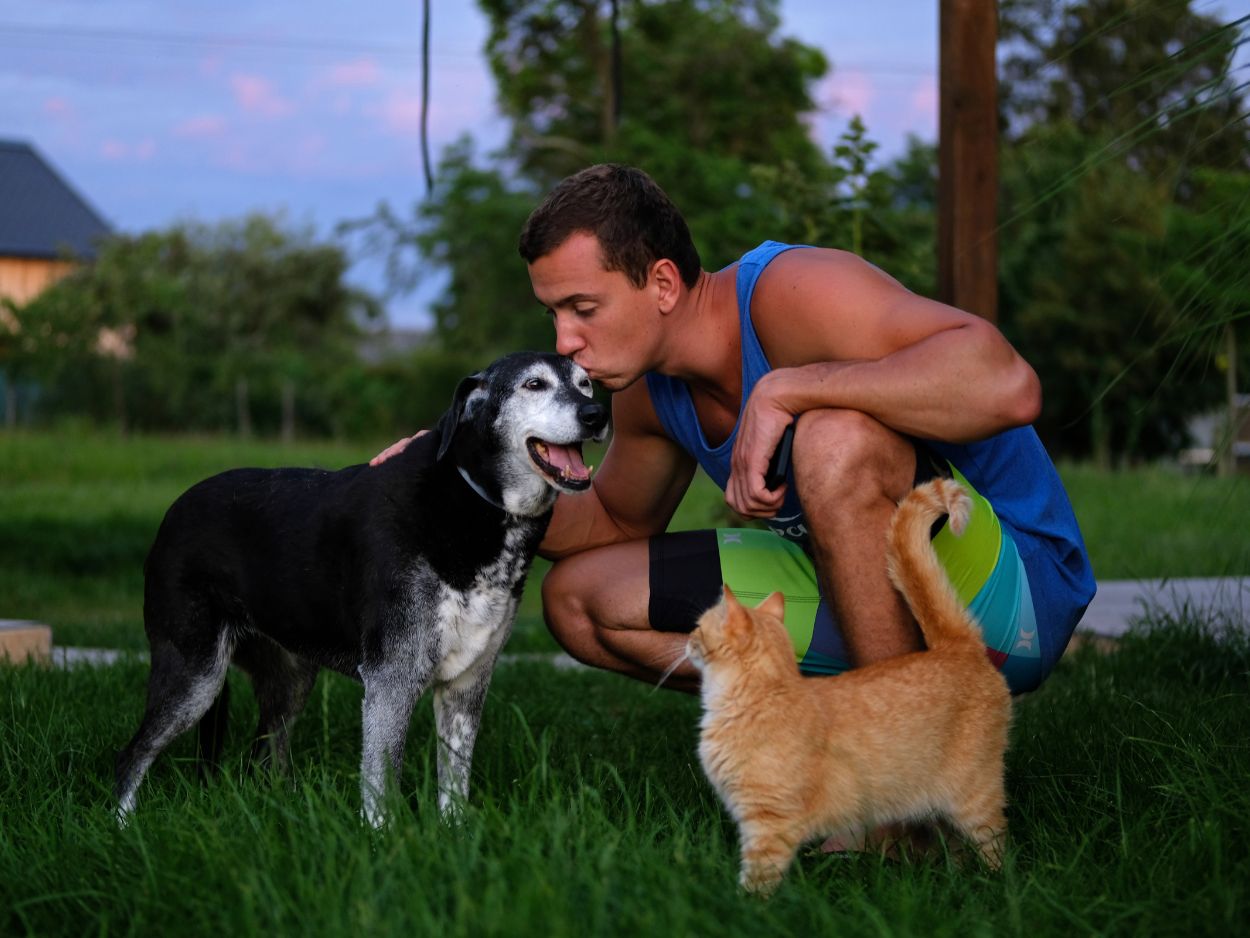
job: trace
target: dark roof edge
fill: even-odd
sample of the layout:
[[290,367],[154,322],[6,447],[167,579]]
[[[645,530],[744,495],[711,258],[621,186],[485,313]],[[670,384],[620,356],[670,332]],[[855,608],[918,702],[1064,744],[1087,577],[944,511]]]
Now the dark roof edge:
[[76,187],[70,184],[65,177],[50,160],[46,158],[34,145],[24,141],[0,139],[0,148],[23,149],[27,151],[47,169],[61,185],[101,227],[111,234],[115,230],[113,225],[80,194]]

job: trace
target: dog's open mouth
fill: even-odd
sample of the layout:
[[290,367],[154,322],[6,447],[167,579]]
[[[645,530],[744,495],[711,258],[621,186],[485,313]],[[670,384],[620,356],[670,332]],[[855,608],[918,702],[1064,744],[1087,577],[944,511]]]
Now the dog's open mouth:
[[583,462],[580,442],[565,444],[557,444],[532,438],[527,441],[529,454],[536,466],[558,486],[575,491],[582,491],[589,487],[592,467],[587,467]]

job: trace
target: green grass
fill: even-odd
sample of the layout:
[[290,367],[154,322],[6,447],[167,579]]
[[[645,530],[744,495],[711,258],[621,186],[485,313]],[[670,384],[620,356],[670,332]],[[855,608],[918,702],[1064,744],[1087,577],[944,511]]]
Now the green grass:
[[[192,483],[234,466],[314,465],[333,469],[368,459],[387,442],[303,444],[287,448],[271,442],[244,443],[226,438],[119,438],[101,433],[0,433],[0,618],[34,619],[52,625],[57,644],[142,649],[142,562],[167,506]],[[1099,579],[1250,574],[1250,541],[1245,534],[1245,519],[1250,517],[1250,478],[1214,479],[1148,469],[1110,475],[1079,466],[1062,467]],[[509,650],[548,651],[556,648],[543,626],[537,585],[548,566],[536,561]],[[673,523],[674,530],[731,523],[720,492],[700,473]]]
[[[501,667],[486,707],[468,816],[455,830],[442,825],[434,810],[430,705],[419,705],[391,828],[373,833],[358,823],[359,686],[324,674],[293,737],[293,777],[271,786],[246,778],[240,767],[256,708],[243,678],[233,672],[232,739],[226,773],[206,789],[195,783],[190,737],[175,742],[144,783],[135,824],[119,831],[112,821],[112,758],[138,725],[147,667],[138,659],[73,672],[0,666],[0,934],[579,934],[1126,934],[1228,934],[1247,919],[1250,876],[1250,649],[1244,633],[1226,637],[1188,621],[1156,623],[1131,635],[1115,655],[1069,655],[1040,692],[1019,700],[1008,766],[1012,837],[1005,870],[997,877],[944,859],[901,865],[872,858],[839,859],[808,851],[773,902],[755,902],[735,890],[736,836],[694,758],[698,702],[599,673],[515,661]],[[294,447],[213,439],[132,439],[49,433],[0,437],[0,615],[52,623],[57,643],[142,649],[140,564],[166,506],[189,484],[231,465],[309,464],[332,468],[363,460],[383,445],[330,444]],[[1062,467],[1100,577],[1250,574],[1244,520],[1250,513],[1248,481],[1184,477],[1153,469],[1108,476],[1080,467]],[[535,582],[528,591],[509,651],[554,648],[542,625]],[[675,527],[722,522],[721,496],[703,479],[682,505]]]
[[1146,468],[1108,474],[1086,466],[1060,466],[1060,470],[1083,531],[1098,579],[1120,579],[1250,575],[1250,539],[1247,535],[1247,522],[1250,517],[1250,477],[1244,475],[1226,479],[1205,475],[1183,475],[1167,468]]
[[501,666],[487,704],[466,818],[456,829],[441,824],[434,809],[432,721],[428,700],[419,705],[390,828],[375,834],[358,821],[359,687],[324,674],[293,739],[293,775],[273,785],[246,778],[239,767],[256,711],[244,679],[233,673],[232,730],[225,775],[204,789],[195,783],[190,735],[176,742],[149,774],[131,827],[115,829],[110,791],[113,755],[138,724],[146,669],[139,661],[68,671],[0,666],[0,934],[98,934],[771,935],[1222,935],[1239,932],[1250,914],[1250,648],[1244,635],[1221,637],[1191,623],[1165,623],[1130,636],[1115,655],[1081,652],[1065,659],[1043,690],[1019,701],[1008,765],[1011,835],[1004,871],[996,876],[943,857],[901,865],[873,857],[833,858],[808,850],[772,902],[753,901],[736,890],[736,835],[694,759],[698,701],[593,671],[560,671],[539,662]]

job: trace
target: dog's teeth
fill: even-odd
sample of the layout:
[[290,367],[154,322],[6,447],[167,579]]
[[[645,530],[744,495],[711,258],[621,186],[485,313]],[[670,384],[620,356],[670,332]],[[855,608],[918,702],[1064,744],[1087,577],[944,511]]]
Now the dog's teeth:
[[594,467],[593,463],[587,466],[587,475],[593,473]]

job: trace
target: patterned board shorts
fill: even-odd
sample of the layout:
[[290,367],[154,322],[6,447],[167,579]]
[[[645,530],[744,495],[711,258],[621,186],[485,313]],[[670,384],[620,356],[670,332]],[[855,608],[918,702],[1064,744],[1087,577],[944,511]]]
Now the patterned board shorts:
[[[722,581],[746,604],[754,605],[777,589],[785,595],[785,626],[790,635],[801,672],[813,675],[836,674],[853,667],[828,600],[821,594],[811,559],[798,544],[766,530],[736,528],[679,532],[650,538],[650,622],[656,630],[686,632],[693,630],[700,614],[719,599]],[[956,471],[954,475],[969,491],[974,505],[963,537],[955,538],[943,523],[932,543],[958,594],[981,625],[989,657],[1003,673],[1014,693],[1035,689],[1055,663],[1042,647],[1064,646],[1069,636],[1040,636],[1029,575],[1016,544],[1017,536],[996,515],[991,505]]]

